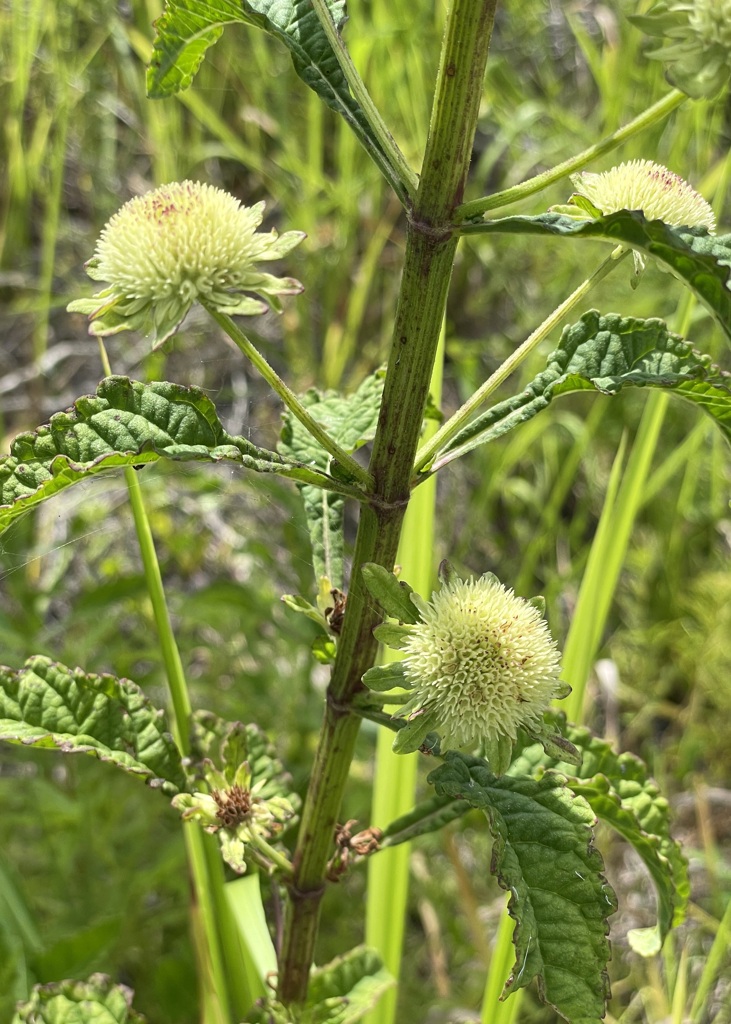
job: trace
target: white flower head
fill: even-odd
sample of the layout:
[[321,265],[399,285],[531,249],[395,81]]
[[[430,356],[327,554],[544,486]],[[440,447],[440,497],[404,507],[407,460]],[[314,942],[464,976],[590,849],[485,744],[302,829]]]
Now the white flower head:
[[306,236],[301,232],[257,232],[263,216],[264,202],[248,207],[223,190],[195,181],[173,182],[129,201],[105,225],[86,269],[91,279],[107,282],[109,286],[89,299],[73,301],[68,310],[87,313],[91,320],[90,333],[105,336],[129,329],[152,335],[156,346],[161,344],[175,332],[196,300],[227,314],[250,315],[265,312],[267,308],[281,309],[278,295],[299,293],[303,286],[292,278],[277,278],[258,269],[256,263],[282,258]]
[[[513,744],[521,728],[543,744],[549,753],[561,760],[575,759],[576,750],[561,737],[552,734],[543,717],[554,698],[565,697],[571,689],[560,680],[560,654],[542,614],[540,598],[532,602],[518,597],[492,574],[463,582],[448,565],[442,565],[442,587],[428,603],[410,591],[409,598],[419,613],[408,625],[378,627],[375,636],[394,643],[403,654],[402,663],[372,670],[363,677],[367,686],[380,691],[395,685],[409,689],[409,699],[393,717],[407,719],[397,736],[393,749],[404,752],[420,748],[429,732],[439,733],[441,749],[481,747],[497,775],[508,768]],[[384,606],[388,606],[388,590],[381,590]]]
[[715,216],[708,202],[679,176],[661,165],[648,160],[637,160],[621,164],[601,173],[582,172],[571,177],[579,198],[587,200],[603,215],[623,210],[641,211],[648,220],[660,220],[671,226],[703,227],[712,233],[715,229]]
[[520,598],[489,575],[476,580],[448,582],[422,610],[422,622],[413,625],[411,635],[404,643],[404,674],[424,712],[434,711],[436,726],[447,746],[474,746],[487,737],[501,733],[514,741],[521,726],[539,727],[544,713],[557,692],[561,656],[537,607]]

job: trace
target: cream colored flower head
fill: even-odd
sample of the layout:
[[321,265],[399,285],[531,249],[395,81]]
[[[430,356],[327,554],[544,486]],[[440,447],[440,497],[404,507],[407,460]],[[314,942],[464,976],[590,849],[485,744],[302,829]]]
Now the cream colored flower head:
[[378,627],[375,636],[398,647],[404,657],[402,663],[366,672],[364,682],[373,689],[384,690],[391,675],[391,686],[399,685],[410,691],[409,699],[393,716],[407,720],[397,735],[394,750],[418,749],[429,731],[439,733],[441,750],[455,747],[488,750],[492,768],[499,774],[508,767],[513,744],[520,728],[550,747],[552,754],[568,760],[574,748],[547,732],[543,717],[553,699],[566,696],[571,689],[559,679],[561,657],[538,604],[518,597],[492,574],[463,582],[448,565],[442,571],[442,587],[428,603],[412,592],[408,597],[420,614],[408,625]]
[[570,177],[577,193],[574,202],[584,198],[601,214],[609,214],[622,210],[641,211],[648,220],[660,220],[671,226],[703,227],[712,233],[715,229],[715,217],[711,206],[685,180],[663,166],[648,160],[636,160],[613,167],[604,173],[583,172]]
[[301,232],[257,232],[263,216],[264,202],[248,207],[221,189],[191,181],[171,183],[129,201],[110,220],[103,229],[92,258],[85,266],[91,279],[108,282],[108,287],[88,299],[73,301],[67,309],[89,315],[91,334],[103,336],[133,329],[152,336],[155,346],[160,345],[176,331],[195,301],[232,315],[260,314],[270,307],[280,310],[279,295],[301,292],[303,286],[292,278],[278,278],[259,270],[256,264],[282,258],[306,236]]
[[446,746],[474,746],[490,735],[503,734],[513,740],[522,726],[538,727],[552,699],[556,696],[561,656],[538,609],[489,576],[467,581],[456,580],[447,584],[422,609],[422,621],[412,627],[411,635],[403,646],[405,675],[423,711],[435,713],[435,724]]

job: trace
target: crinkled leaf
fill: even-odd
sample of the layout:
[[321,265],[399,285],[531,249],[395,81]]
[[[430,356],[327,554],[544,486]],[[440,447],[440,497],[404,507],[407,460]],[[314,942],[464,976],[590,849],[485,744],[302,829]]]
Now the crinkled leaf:
[[535,216],[515,216],[463,225],[462,230],[469,233],[499,232],[545,234],[567,237],[588,238],[601,238],[631,247],[664,263],[689,287],[714,316],[727,337],[731,340],[731,292],[729,288],[731,261],[731,235],[710,236],[705,228],[671,227],[659,220],[648,221],[640,211],[619,211],[591,220],[578,220],[559,213],[547,213]]
[[375,563],[366,563],[362,568],[362,573],[365,584],[372,597],[376,600],[388,615],[400,621],[413,624],[419,621],[420,617],[416,606],[409,596],[413,593],[413,588],[407,583],[398,579],[393,572]]
[[532,418],[558,396],[582,390],[591,390],[613,396],[628,387],[654,387],[667,389],[699,407],[715,421],[727,438],[731,441],[731,376],[712,364],[709,357],[700,355],[683,339],[669,331],[661,319],[641,319],[612,314],[603,315],[592,309],[576,323],[563,329],[558,349],[548,356],[547,367],[521,393],[497,404],[469,424],[453,438],[445,450],[448,454],[444,457],[437,456],[438,463],[442,464],[502,435],[514,427]]
[[252,777],[252,785],[265,781],[259,794],[264,800],[277,796],[286,796],[296,808],[299,804],[299,798],[292,790],[291,776],[285,770],[266,734],[256,724],[227,721],[208,711],[195,711],[192,717],[191,740],[191,756],[193,768],[198,768],[204,759],[211,761],[221,770],[229,784],[233,782],[236,770],[244,761],[248,761]]
[[465,800],[486,813],[494,841],[491,869],[502,887],[511,893],[508,909],[516,924],[513,938],[517,960],[505,988],[506,994],[537,979],[540,997],[572,1024],[597,1024],[604,1013],[608,990],[606,965],[610,957],[607,918],[617,909],[614,895],[602,874],[603,862],[592,846],[593,812],[584,799],[574,796],[560,775],[546,774],[541,779],[505,777],[496,778],[481,759],[449,751],[443,764],[427,777],[439,795]]
[[37,656],[29,659],[20,671],[0,666],[0,740],[12,743],[60,750],[66,753],[85,753],[118,766],[130,774],[141,777],[150,785],[174,793],[187,786],[179,752],[166,727],[163,712],[154,707],[133,682],[108,675],[85,674],[81,669],[70,669],[45,657]]
[[[296,1017],[297,1024],[357,1024],[375,1005],[382,994],[394,984],[394,980],[384,967],[380,958],[376,952],[363,946],[358,946],[326,965],[312,970],[306,1004],[297,1010]],[[265,1005],[249,1012],[246,1024],[293,1024],[292,1014],[277,1000],[270,998]]]
[[[349,454],[373,439],[377,425],[383,386],[383,373],[379,371],[367,377],[353,395],[345,397],[332,391],[321,393],[312,389],[301,400],[310,413]],[[343,587],[343,528],[344,500],[342,496],[324,491],[318,486],[303,485],[301,489],[313,552],[313,563],[316,578],[327,577],[333,587]],[[325,472],[332,469],[332,458],[318,443],[298,420],[286,411],[278,450],[283,456]]]
[[586,728],[567,727],[564,731],[583,755],[580,767],[559,761],[548,761],[538,745],[526,748],[510,770],[511,774],[533,773],[551,767],[567,775],[572,791],[582,794],[599,818],[619,832],[633,847],[645,864],[652,879],[657,893],[658,941],[662,942],[672,926],[681,923],[684,918],[690,893],[687,864],[680,844],[671,837],[669,806],[643,762],[631,753],[617,754],[607,742],[592,735]]
[[164,382],[145,384],[114,375],[100,382],[96,395],[79,398],[70,409],[53,415],[47,424],[17,436],[11,446],[11,455],[0,458],[0,531],[29,508],[82,479],[108,469],[130,465],[140,466],[163,458],[176,461],[234,461],[253,471],[280,474],[300,482],[317,483],[343,491],[342,485],[324,474],[258,447],[242,437],[230,436],[224,429],[210,400],[200,389]]
[[312,972],[304,1015],[308,1024],[356,1024],[377,1002],[381,995],[393,985],[394,981],[376,952],[362,945]]
[[380,849],[411,841],[419,836],[439,830],[471,810],[471,806],[467,801],[447,796],[435,796],[419,803],[408,813],[391,822],[383,832],[380,843]]
[[144,1024],[145,1019],[132,1008],[133,991],[125,986],[116,984],[107,976],[95,973],[86,981],[66,981],[34,986],[30,999],[18,1005],[12,1024]]
[[[271,34],[289,49],[296,73],[330,108],[342,115],[377,165],[403,200],[407,192],[391,167],[359,104],[353,97],[330,42],[309,0],[166,0],[164,12],[155,24],[157,33],[147,79],[148,94],[153,98],[160,98],[189,87],[208,48],[218,40],[227,24],[241,23],[261,29]],[[333,22],[340,31],[346,20],[346,0],[326,0]]]

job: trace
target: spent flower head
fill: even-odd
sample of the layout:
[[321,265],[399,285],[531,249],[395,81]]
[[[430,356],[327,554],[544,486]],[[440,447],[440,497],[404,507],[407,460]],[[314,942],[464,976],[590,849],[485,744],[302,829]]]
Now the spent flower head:
[[693,98],[712,97],[718,94],[727,82],[731,73],[731,0],[662,0],[644,14],[629,17],[631,21],[648,35],[663,40],[659,48],[649,52],[648,56],[664,62],[667,76],[671,83]]
[[252,774],[247,760],[238,766],[231,782],[206,759],[203,763],[205,783],[209,792],[180,793],[172,799],[172,805],[181,812],[183,820],[198,819],[208,832],[217,834],[224,860],[238,873],[245,873],[247,846],[260,854],[259,860],[266,861],[269,841],[279,835],[295,816],[295,809],[286,797],[279,795],[265,797],[262,792],[267,786],[266,777],[252,785]]
[[86,269],[91,279],[108,282],[108,287],[89,298],[70,302],[68,310],[88,314],[91,320],[90,333],[103,336],[134,329],[153,337],[154,345],[160,345],[175,332],[196,300],[229,315],[248,315],[264,313],[269,306],[280,311],[279,295],[301,292],[303,286],[293,278],[278,278],[257,268],[258,263],[282,258],[306,236],[300,231],[259,233],[265,203],[247,207],[223,190],[193,181],[173,182],[128,201],[105,225]]
[[[442,569],[442,587],[428,603],[413,593],[409,597],[419,611],[418,621],[398,627],[397,647],[403,652],[402,678],[394,682],[410,691],[409,700],[394,715],[408,721],[396,736],[395,750],[417,749],[431,730],[440,734],[442,749],[482,747],[496,773],[506,770],[519,728],[545,744],[553,739],[553,754],[558,743],[564,761],[571,752],[560,737],[548,736],[543,717],[554,698],[566,696],[570,689],[559,678],[561,657],[542,614],[539,600],[533,602],[518,597],[490,573],[464,582],[447,566]],[[364,677],[365,683],[381,690],[376,669]]]
[[715,218],[712,208],[703,197],[678,175],[661,165],[649,160],[635,160],[621,164],[601,173],[582,172],[570,177],[577,191],[573,201],[580,205],[580,200],[585,199],[601,214],[609,214],[622,210],[641,211],[648,220],[660,220],[671,226],[704,227],[710,232],[715,231]]

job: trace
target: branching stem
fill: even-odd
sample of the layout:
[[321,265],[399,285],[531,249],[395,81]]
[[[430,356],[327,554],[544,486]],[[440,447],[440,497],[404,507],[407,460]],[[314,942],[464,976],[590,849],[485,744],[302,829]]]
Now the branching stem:
[[259,372],[293,414],[330,455],[359,483],[368,489],[372,484],[372,479],[368,472],[339,445],[310,414],[297,397],[233,320],[227,315],[206,304],[202,303],[209,313]]
[[[621,251],[614,250],[599,266],[573,293],[564,300],[501,365],[488,379],[443,425],[430,441],[423,446],[417,454],[414,470],[417,474],[427,469],[432,461],[449,443],[467,423],[471,417],[528,356],[558,325],[564,318],[588,293],[595,285],[605,277],[632,251],[626,249]],[[447,452],[439,462],[438,469],[461,454],[458,448]]]
[[372,505],[363,505],[356,542],[348,602],[294,858],[294,872],[280,964],[278,997],[286,1004],[301,1004],[305,999],[317,932],[320,902],[325,888],[327,863],[333,849],[333,838],[359,727],[359,718],[348,706],[362,687],[361,676],[373,663],[378,648],[372,632],[380,617],[363,584],[360,569],[366,561],[393,568],[404,512],[409,499],[411,470],[422,423],[457,242],[451,223],[464,190],[481,97],[485,66],[497,0],[453,0],[447,16],[435,98],[420,183],[408,227],[404,265],[382,404],[369,470],[373,478]]
[[460,223],[488,212],[508,206],[543,190],[563,178],[586,167],[590,162],[612,151],[625,142],[667,116],[688,98],[684,92],[674,89],[632,120],[599,142],[557,165],[523,182],[502,191],[463,204],[456,212],[456,220]]

